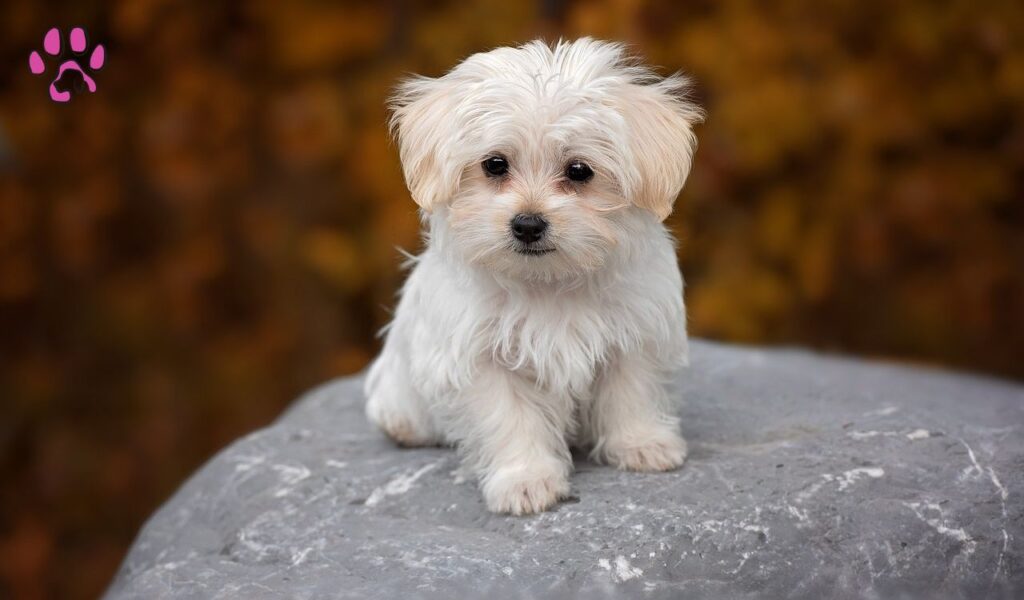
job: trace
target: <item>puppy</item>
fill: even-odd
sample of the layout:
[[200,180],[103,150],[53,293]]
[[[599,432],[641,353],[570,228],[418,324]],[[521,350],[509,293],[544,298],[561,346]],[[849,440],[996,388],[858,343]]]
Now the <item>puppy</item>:
[[546,510],[570,492],[571,446],[589,450],[591,458],[631,471],[666,471],[682,466],[688,450],[664,384],[671,372],[689,361],[682,283],[672,238],[663,223],[687,177],[696,143],[692,127],[703,115],[686,97],[689,82],[679,75],[661,78],[626,55],[621,45],[585,38],[549,46],[539,41],[473,55],[440,78],[415,77],[402,83],[392,101],[392,122],[408,187],[423,216],[428,248],[414,259],[382,352],[370,368],[365,387],[368,417],[400,446],[456,444],[467,468],[477,476],[489,510],[520,515]]

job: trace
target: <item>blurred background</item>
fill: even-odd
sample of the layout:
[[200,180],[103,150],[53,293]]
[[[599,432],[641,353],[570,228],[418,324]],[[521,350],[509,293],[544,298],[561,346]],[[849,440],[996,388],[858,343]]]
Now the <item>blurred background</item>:
[[[401,277],[397,247],[419,249],[418,217],[402,181],[395,149],[386,137],[384,100],[396,80],[409,72],[438,75],[472,52],[542,37],[591,35],[628,42],[666,73],[681,68],[694,76],[710,118],[700,128],[696,165],[669,224],[679,238],[693,335],[734,342],[793,345],[1024,378],[1024,4],[1016,0],[775,2],[707,1],[509,2],[223,2],[6,0],[0,10],[0,509],[0,598],[93,598],[105,587],[143,520],[205,459],[235,437],[270,422],[298,393],[329,378],[357,372],[371,360]],[[65,106],[48,100],[48,78],[30,74],[26,59],[49,28],[79,26],[108,50],[96,93],[76,96]]]

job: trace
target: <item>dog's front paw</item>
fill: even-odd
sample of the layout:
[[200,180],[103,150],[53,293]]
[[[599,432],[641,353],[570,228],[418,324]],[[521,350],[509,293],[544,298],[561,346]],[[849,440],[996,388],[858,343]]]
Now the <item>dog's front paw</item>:
[[620,469],[635,471],[651,472],[672,470],[682,466],[687,456],[687,445],[684,439],[676,433],[672,432],[639,443],[629,444],[610,444],[605,447],[605,454],[609,463]]
[[529,468],[502,468],[488,478],[483,487],[483,492],[488,509],[493,512],[517,515],[526,515],[548,510],[560,500],[568,496],[570,489],[566,474],[560,469],[537,469]]

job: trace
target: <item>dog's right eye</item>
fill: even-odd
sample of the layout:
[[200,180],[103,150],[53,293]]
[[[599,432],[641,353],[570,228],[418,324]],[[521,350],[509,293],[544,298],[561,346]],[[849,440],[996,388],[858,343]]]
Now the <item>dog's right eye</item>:
[[488,176],[495,177],[499,177],[507,174],[509,167],[508,162],[504,157],[498,156],[493,156],[486,159],[482,164],[483,169]]

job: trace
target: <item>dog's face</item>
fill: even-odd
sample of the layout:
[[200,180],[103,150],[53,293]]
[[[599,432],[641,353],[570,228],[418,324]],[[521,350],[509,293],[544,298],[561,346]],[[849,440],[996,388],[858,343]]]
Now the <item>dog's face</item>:
[[700,119],[700,109],[684,99],[687,81],[680,77],[660,78],[629,60],[618,45],[584,39],[551,47],[539,42],[474,55],[440,78],[416,78],[403,83],[394,99],[392,124],[398,136],[404,172],[414,199],[426,213],[433,213],[447,225],[446,237],[467,262],[520,278],[557,279],[598,269],[629,235],[626,220],[645,210],[658,219],[667,217],[689,171],[695,143],[691,125]]

